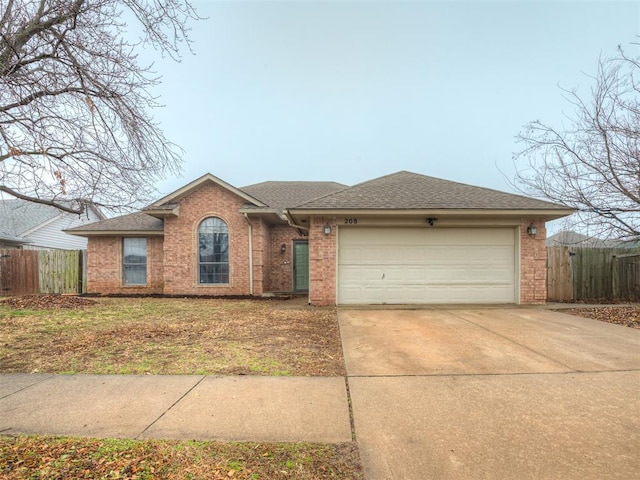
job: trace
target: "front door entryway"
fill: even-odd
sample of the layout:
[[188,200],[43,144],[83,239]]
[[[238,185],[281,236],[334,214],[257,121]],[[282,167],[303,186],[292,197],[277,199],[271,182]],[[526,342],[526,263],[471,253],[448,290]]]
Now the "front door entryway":
[[309,288],[309,258],[308,241],[294,241],[293,246],[293,290],[296,292],[306,292]]

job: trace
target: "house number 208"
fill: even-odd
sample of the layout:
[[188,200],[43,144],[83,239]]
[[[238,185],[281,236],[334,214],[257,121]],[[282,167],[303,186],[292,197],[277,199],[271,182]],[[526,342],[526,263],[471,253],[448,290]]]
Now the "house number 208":
[[358,219],[356,218],[345,218],[344,220],[344,224],[356,224],[358,223]]

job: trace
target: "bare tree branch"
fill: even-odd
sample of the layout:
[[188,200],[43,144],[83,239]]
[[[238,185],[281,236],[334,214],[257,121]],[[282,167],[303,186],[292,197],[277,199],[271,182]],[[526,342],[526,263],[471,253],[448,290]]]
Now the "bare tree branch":
[[640,61],[625,55],[621,50],[618,58],[600,59],[589,97],[580,96],[576,90],[565,91],[565,97],[574,110],[561,130],[540,121],[530,122],[516,138],[525,147],[513,156],[517,171],[513,184],[522,192],[545,197],[579,210],[578,220],[591,231],[608,238],[633,238],[640,235],[640,91],[638,87]]
[[[146,203],[153,195],[156,181],[178,171],[181,161],[179,148],[168,140],[153,117],[152,110],[160,106],[151,92],[160,81],[149,68],[138,65],[137,49],[145,43],[178,60],[181,47],[190,45],[187,22],[199,18],[187,0],[19,0],[0,0],[0,186],[0,190],[21,198],[47,204],[69,212],[68,201],[77,199],[115,208]],[[142,27],[143,41],[128,39],[124,19],[126,15]]]

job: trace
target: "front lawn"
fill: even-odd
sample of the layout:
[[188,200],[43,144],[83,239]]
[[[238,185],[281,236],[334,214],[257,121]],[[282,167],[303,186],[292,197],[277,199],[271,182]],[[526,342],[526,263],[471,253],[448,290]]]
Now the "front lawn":
[[335,308],[311,308],[297,300],[253,300],[154,298],[101,298],[93,300],[70,297],[18,297],[0,302],[0,374],[17,372],[117,374],[239,374],[307,376],[344,376],[345,372]]
[[291,479],[304,480],[342,479],[360,480],[364,478],[356,446],[352,443],[322,445],[303,443],[294,444],[282,443],[274,444],[144,440],[71,438],[65,437],[22,436],[16,437],[0,436],[0,477],[4,479],[150,479],[265,480]]

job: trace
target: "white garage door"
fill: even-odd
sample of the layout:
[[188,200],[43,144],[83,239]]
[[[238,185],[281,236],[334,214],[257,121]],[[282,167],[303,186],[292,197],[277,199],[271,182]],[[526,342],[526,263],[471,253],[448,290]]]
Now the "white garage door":
[[515,303],[515,231],[511,228],[387,228],[346,228],[339,229],[338,270],[338,304],[414,304],[437,303]]

